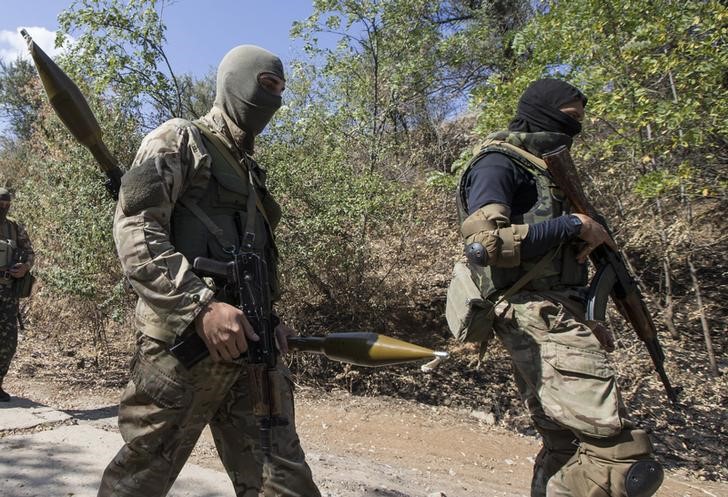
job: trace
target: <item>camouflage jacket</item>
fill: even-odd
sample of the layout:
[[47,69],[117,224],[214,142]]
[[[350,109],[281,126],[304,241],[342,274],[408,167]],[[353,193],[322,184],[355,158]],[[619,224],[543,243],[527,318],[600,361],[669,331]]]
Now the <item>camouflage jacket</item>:
[[[136,183],[122,181],[122,187],[115,215],[113,234],[122,267],[139,298],[135,313],[137,329],[148,336],[171,343],[175,336],[182,334],[213,297],[213,292],[192,270],[190,262],[172,245],[171,220],[176,201],[185,193],[194,189],[205,190],[211,175],[211,159],[198,128],[188,120],[172,119],[151,132],[144,138],[131,167],[123,179],[137,177]],[[218,109],[214,109],[200,120],[225,143],[236,158],[242,157],[242,132],[238,129],[231,131],[232,125]]]
[[23,225],[12,218],[8,217],[2,225],[0,225],[0,237],[8,239],[14,239],[17,245],[17,249],[23,262],[30,267],[33,267],[35,256],[31,241],[25,228]]

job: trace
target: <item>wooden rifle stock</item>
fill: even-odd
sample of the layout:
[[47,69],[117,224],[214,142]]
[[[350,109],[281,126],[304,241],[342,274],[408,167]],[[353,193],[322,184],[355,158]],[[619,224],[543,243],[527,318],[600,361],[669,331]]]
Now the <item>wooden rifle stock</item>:
[[[610,265],[609,270],[614,272],[614,285],[610,291],[610,295],[618,310],[631,325],[638,336],[645,344],[668,397],[673,404],[677,404],[677,394],[671,385],[663,366],[665,357],[657,336],[657,331],[640,291],[636,279],[624,261],[621,254],[603,244],[590,253],[590,258],[598,270]],[[567,147],[563,146],[552,152],[542,155],[554,183],[563,193],[571,204],[574,212],[584,214],[599,222],[611,234],[605,219],[598,213],[586,196],[574,164]],[[599,316],[600,320],[605,316]]]

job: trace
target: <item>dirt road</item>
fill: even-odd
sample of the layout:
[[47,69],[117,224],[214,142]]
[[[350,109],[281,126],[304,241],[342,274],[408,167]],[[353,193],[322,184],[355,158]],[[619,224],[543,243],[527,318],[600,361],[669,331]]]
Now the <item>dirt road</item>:
[[[327,497],[437,497],[527,496],[532,462],[540,444],[536,439],[512,433],[502,427],[489,425],[490,420],[485,414],[385,398],[369,398],[355,397],[343,392],[326,393],[313,389],[299,388],[297,392],[297,422],[302,441],[317,481]],[[120,390],[102,388],[84,389],[59,383],[35,380],[20,380],[12,377],[5,381],[9,391],[34,403],[50,406],[81,419],[94,418],[90,413],[106,413],[94,421],[95,426],[112,432],[116,430],[113,417]],[[666,482],[657,495],[663,497],[728,496],[728,483],[699,481],[678,470],[669,472]],[[209,433],[204,433],[189,462],[211,470],[222,471]],[[14,435],[0,428],[0,439]]]

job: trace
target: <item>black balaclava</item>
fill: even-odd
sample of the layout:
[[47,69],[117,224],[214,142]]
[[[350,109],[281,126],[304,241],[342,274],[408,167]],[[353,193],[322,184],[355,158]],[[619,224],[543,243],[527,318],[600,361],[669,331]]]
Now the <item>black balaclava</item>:
[[524,92],[520,98],[515,116],[509,125],[509,130],[519,132],[556,132],[565,134],[573,137],[581,131],[582,127],[580,122],[559,110],[563,105],[580,99],[585,107],[588,99],[575,87],[563,81],[550,78],[534,81]]
[[220,108],[238,127],[254,136],[262,132],[276,111],[280,108],[282,101],[281,97],[270,92],[260,85],[257,77],[262,73],[268,72],[284,79],[283,65],[279,58],[265,49],[252,45],[242,45],[232,49],[225,55],[220,64],[217,72],[216,95],[214,105]]
[[[7,188],[0,187],[0,201],[5,201],[9,202],[12,200],[12,196],[9,190],[5,189]],[[5,207],[0,207],[0,223],[4,223],[7,217],[10,206]]]

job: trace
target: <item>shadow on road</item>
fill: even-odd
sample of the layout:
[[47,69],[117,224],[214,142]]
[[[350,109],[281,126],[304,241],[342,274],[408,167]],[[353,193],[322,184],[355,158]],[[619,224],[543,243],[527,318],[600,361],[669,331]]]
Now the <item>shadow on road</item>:
[[118,416],[118,405],[113,405],[87,410],[82,409],[74,410],[65,410],[61,411],[76,419],[84,421],[91,421]]
[[18,397],[12,396],[10,402],[0,402],[0,409],[8,408],[28,408],[47,407],[44,405],[23,397]]

